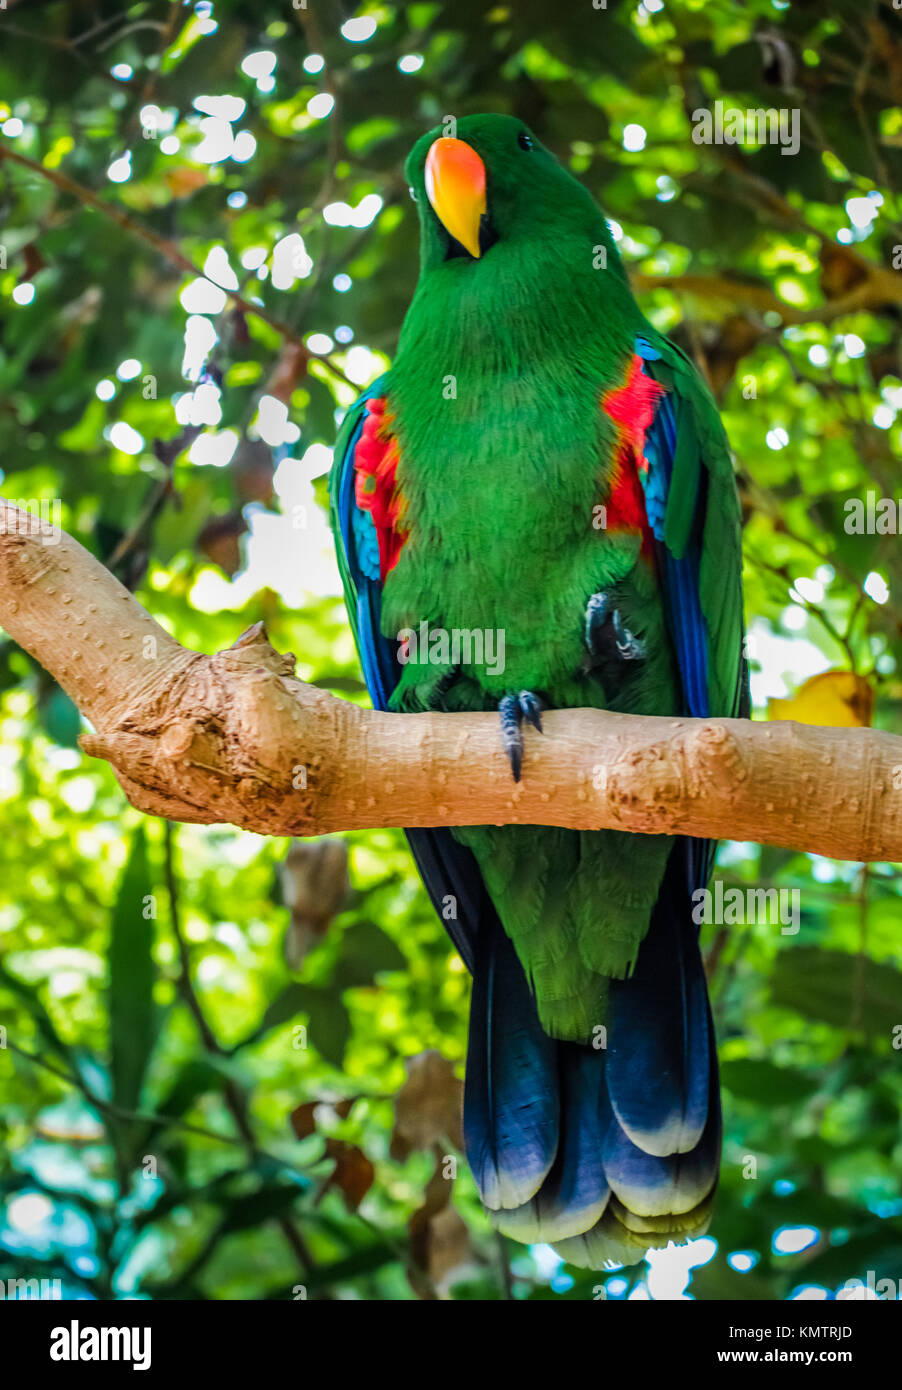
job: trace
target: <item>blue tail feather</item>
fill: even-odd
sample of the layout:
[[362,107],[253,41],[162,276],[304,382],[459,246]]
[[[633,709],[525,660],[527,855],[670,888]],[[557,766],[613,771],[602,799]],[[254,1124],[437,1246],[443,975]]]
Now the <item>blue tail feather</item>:
[[495,917],[477,932],[465,1106],[466,1152],[484,1201],[500,1231],[526,1242],[553,1242],[566,1259],[592,1267],[640,1261],[649,1247],[700,1234],[705,1229],[718,1172],[721,1136],[716,1046],[688,888],[697,856],[690,841],[679,841],[674,847],[649,930],[630,979],[612,983],[607,1050],[549,1039],[539,1027],[535,1003],[514,950]]
[[559,1086],[554,1042],[541,1029],[529,987],[513,947],[492,911],[483,915],[477,940],[470,1019],[464,1107],[464,1135],[468,1161],[485,1205],[492,1210],[517,1207],[533,1198],[554,1163],[559,1141]]
[[611,982],[607,1083],[614,1113],[627,1137],[644,1152],[660,1156],[691,1152],[699,1142],[707,1120],[709,1104],[709,1038],[707,986],[685,886],[683,842],[672,851],[649,929],[631,978]]
[[[703,1132],[691,1150],[673,1152],[665,1156],[650,1153],[633,1144],[615,1118],[611,1124],[604,1148],[604,1168],[612,1190],[627,1211],[641,1217],[681,1216],[694,1210],[707,1198],[717,1180],[721,1142],[719,1104],[711,1107]],[[709,1080],[712,1069],[716,1081],[716,1069],[709,1066]]]
[[577,1234],[593,1226],[604,1210],[610,1195],[602,1157],[604,1137],[611,1121],[611,1113],[604,1086],[604,1069],[594,1048],[571,1043],[557,1043],[556,1047],[560,1084],[560,1140],[554,1164],[533,1200],[513,1211],[499,1214],[494,1222],[502,1232],[526,1243],[555,1241]]

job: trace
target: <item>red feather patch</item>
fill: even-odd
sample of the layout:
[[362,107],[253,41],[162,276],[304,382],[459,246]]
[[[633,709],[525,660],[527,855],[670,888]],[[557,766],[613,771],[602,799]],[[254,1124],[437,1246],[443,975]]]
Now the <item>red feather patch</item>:
[[383,583],[396,563],[408,533],[400,530],[398,524],[403,502],[397,486],[398,448],[390,432],[391,416],[386,411],[386,398],[373,398],[366,403],[366,415],[361,436],[354,451],[355,497],[359,509],[370,512],[375,526],[379,552],[380,572]]
[[651,554],[653,537],[648,523],[641,477],[649,467],[644,454],[645,436],[653,421],[659,399],[666,389],[644,372],[642,358],[635,353],[631,360],[625,385],[607,391],[602,400],[602,407],[617,426],[617,443],[611,490],[606,504],[606,530],[637,531],[642,534],[642,552]]

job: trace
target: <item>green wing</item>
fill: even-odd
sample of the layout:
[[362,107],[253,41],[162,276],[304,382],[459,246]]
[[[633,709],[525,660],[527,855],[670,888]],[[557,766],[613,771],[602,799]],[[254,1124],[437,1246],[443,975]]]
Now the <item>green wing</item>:
[[650,524],[663,548],[665,597],[689,714],[697,715],[748,716],[749,708],[744,642],[742,583],[741,512],[727,439],[713,397],[696,368],[673,343],[657,335],[638,347],[656,354],[646,359],[646,370],[668,390],[648,436],[649,479],[646,485],[646,502]]

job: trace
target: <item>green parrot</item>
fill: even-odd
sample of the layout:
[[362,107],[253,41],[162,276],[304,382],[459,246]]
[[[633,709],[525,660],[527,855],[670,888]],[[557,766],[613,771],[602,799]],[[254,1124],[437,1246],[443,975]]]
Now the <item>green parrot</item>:
[[[496,710],[513,779],[530,776],[525,724],[541,736],[543,708],[589,707],[641,714],[705,717],[747,714],[747,675],[743,655],[740,514],[727,442],[713,399],[690,360],[644,318],[632,295],[611,231],[592,197],[516,117],[483,114],[459,119],[454,136],[434,129],[415,144],[405,169],[421,226],[420,274],[393,365],[349,410],[339,432],[331,481],[332,516],[348,608],[368,689],[377,708],[403,712]],[[715,845],[690,838],[512,825],[408,831],[409,841],[425,884],[473,978],[464,1105],[465,1150],[483,1202],[499,1230],[523,1242],[550,1242],[575,1265],[634,1264],[649,1250],[706,1230],[718,1177],[721,1130],[715,1039],[691,905],[710,877]]]

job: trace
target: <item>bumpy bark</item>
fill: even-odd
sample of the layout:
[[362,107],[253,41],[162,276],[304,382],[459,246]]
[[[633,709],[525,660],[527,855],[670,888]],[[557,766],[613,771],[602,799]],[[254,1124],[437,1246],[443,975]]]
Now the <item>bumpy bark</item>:
[[181,821],[228,822],[265,834],[303,836],[375,826],[531,823],[752,840],[853,860],[902,860],[902,739],[876,730],[819,728],[794,724],[624,716],[583,709],[546,713],[543,736],[527,728],[523,781],[514,786],[493,714],[393,715],[364,710],[294,678],[294,657],[275,652],[260,625],[247,631],[230,648],[209,657],[186,649],[168,635],[108,571],[66,533],[43,531],[35,521],[0,498],[0,624],[59,681],[97,731],[81,739],[86,753],[109,760],[130,802],[143,811]]

